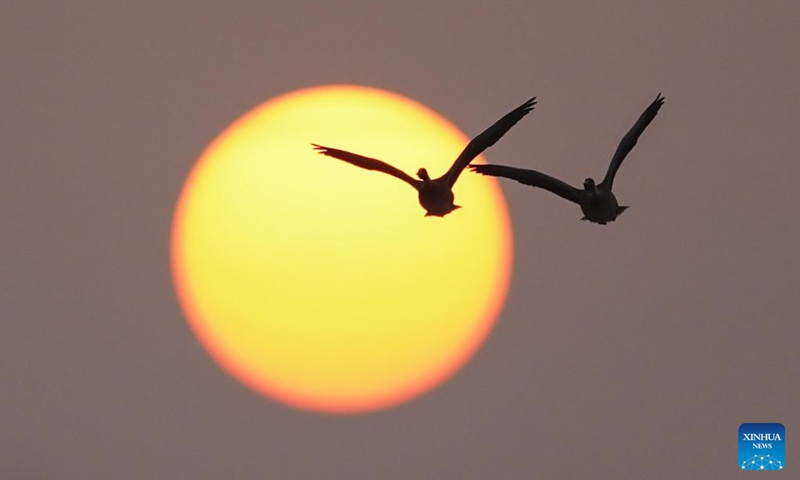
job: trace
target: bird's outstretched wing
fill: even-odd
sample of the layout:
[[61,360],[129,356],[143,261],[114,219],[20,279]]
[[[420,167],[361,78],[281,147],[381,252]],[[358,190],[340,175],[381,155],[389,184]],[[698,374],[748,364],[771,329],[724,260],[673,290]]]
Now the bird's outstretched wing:
[[523,184],[544,189],[549,191],[567,200],[580,204],[580,190],[560,180],[535,170],[530,170],[498,165],[470,165],[470,169],[480,174],[485,175],[509,178]]
[[480,134],[472,139],[460,154],[451,167],[445,175],[448,179],[448,183],[452,187],[465,167],[486,149],[493,145],[515,125],[520,120],[533,109],[536,103],[536,97],[533,97],[512,111],[507,114]]
[[610,191],[612,187],[614,178],[624,159],[636,144],[639,137],[656,116],[664,101],[664,97],[659,93],[657,97],[644,111],[636,122],[629,131],[622,139],[611,161],[604,179],[601,183],[606,185]]
[[342,150],[327,147],[315,144],[312,144],[313,148],[321,154],[342,160],[356,166],[369,170],[376,170],[390,175],[402,180],[418,190],[421,186],[422,182],[413,178],[404,172],[382,161]]

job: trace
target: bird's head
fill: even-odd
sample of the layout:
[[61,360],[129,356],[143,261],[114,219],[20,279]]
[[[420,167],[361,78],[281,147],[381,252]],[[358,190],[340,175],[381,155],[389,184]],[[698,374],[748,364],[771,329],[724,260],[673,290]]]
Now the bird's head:
[[424,168],[420,168],[417,173],[417,175],[421,180],[425,181],[429,181],[430,179],[429,175],[426,169]]
[[586,178],[584,181],[584,189],[587,191],[591,192],[595,190],[596,186],[594,180],[591,178]]

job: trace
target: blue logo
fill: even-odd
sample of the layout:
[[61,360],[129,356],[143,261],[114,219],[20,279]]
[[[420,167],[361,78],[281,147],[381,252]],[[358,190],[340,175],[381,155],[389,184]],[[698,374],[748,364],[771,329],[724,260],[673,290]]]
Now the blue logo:
[[740,470],[782,470],[786,467],[785,428],[781,423],[744,423],[739,428],[738,456]]

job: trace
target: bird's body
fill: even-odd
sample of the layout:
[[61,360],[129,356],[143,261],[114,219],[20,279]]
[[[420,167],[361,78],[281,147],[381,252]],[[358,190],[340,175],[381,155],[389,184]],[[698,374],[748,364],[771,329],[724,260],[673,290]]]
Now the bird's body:
[[563,198],[579,205],[584,215],[583,220],[603,225],[612,222],[629,207],[620,205],[612,191],[614,178],[623,160],[636,144],[639,137],[654,118],[663,104],[665,98],[660,95],[648,106],[628,133],[623,137],[611,161],[603,181],[597,185],[592,178],[587,178],[582,189],[577,188],[553,177],[538,171],[498,165],[469,165],[472,170],[484,175],[504,177],[515,180],[526,185],[545,189]]
[[615,196],[606,186],[601,184],[596,186],[594,190],[590,191],[584,190],[579,193],[579,204],[584,215],[583,219],[594,223],[603,224],[613,221],[628,207],[619,205]]
[[404,172],[382,161],[346,151],[315,144],[311,144],[319,153],[345,161],[359,167],[370,170],[376,170],[393,176],[409,184],[418,191],[418,200],[420,204],[426,211],[426,216],[433,216],[442,217],[461,207],[454,204],[454,195],[452,189],[461,172],[469,163],[486,149],[494,144],[523,117],[533,109],[536,102],[534,97],[507,114],[479,135],[472,139],[460,154],[448,171],[440,177],[432,179],[425,168],[420,168],[417,173],[419,179],[415,179]]
[[454,204],[454,194],[445,177],[441,177],[437,179],[423,179],[421,187],[418,190],[418,199],[420,204],[426,211],[426,216],[435,216],[442,217],[460,207]]

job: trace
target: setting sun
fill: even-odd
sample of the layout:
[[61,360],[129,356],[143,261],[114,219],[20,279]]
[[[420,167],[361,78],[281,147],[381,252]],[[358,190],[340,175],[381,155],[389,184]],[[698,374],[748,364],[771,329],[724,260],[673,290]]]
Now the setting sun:
[[[172,234],[172,268],[179,301],[193,331],[207,351],[229,374],[257,392],[294,407],[333,413],[363,412],[385,408],[410,400],[442,383],[466,363],[490,332],[506,298],[512,255],[512,234],[505,201],[495,180],[465,171],[454,188],[456,203],[464,207],[443,218],[425,216],[412,187],[388,175],[358,168],[338,160],[318,155],[310,146],[315,142],[381,159],[412,175],[421,166],[437,176],[446,171],[470,139],[443,117],[413,100],[386,91],[356,86],[325,86],[292,92],[259,105],[226,128],[203,152],[186,180],[175,211]],[[502,110],[475,113],[478,125],[489,125]]]

